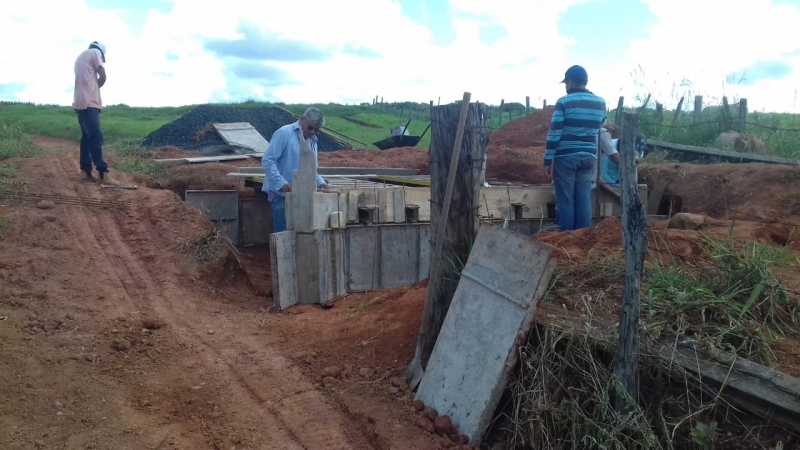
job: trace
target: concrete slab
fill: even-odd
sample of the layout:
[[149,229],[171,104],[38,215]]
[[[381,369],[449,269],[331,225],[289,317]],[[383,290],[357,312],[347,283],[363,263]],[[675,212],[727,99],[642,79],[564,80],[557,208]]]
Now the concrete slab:
[[273,231],[273,219],[270,204],[264,196],[260,196],[255,198],[244,198],[239,200],[239,245],[244,246],[269,245],[269,236]]
[[214,123],[213,126],[217,132],[227,144],[251,149],[255,152],[263,152],[267,150],[268,142],[250,123],[244,122],[239,123]]
[[186,202],[195,206],[213,223],[215,228],[222,229],[226,229],[226,233],[228,237],[235,245],[239,245],[239,227],[238,223],[239,215],[239,210],[238,191],[232,190],[187,190],[185,193]]
[[273,299],[275,307],[279,310],[283,310],[298,303],[297,283],[295,253],[295,233],[290,230],[269,235],[270,243],[270,250],[271,268],[273,284]]
[[468,436],[473,446],[480,443],[491,420],[506,384],[509,371],[515,364],[519,345],[528,334],[538,302],[546,290],[555,265],[552,247],[494,225],[483,223],[465,268],[415,398],[449,416],[460,432]]

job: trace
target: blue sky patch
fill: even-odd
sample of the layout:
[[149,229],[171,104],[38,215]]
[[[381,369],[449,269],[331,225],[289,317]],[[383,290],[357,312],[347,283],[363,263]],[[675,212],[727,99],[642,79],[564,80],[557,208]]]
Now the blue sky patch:
[[342,50],[342,53],[367,59],[377,59],[381,58],[381,54],[367,47],[363,47],[351,44],[347,44]]
[[232,57],[251,60],[291,62],[304,61],[323,61],[330,58],[329,52],[309,42],[283,39],[267,33],[262,33],[258,26],[252,23],[242,22],[239,27],[238,32],[244,35],[243,39],[228,40],[220,39],[210,39],[205,42],[204,47],[220,57]]
[[[455,41],[456,35],[450,15],[448,2],[444,0],[398,0],[401,5],[402,14],[416,23],[424,26],[430,30],[435,44],[441,46],[447,46]],[[383,18],[387,21],[391,18]]]
[[507,29],[503,25],[499,24],[492,24],[483,26],[479,30],[479,40],[483,43],[489,46],[493,46],[498,40],[508,35]]
[[774,80],[779,80],[788,76],[793,72],[792,66],[788,63],[784,61],[758,61],[743,69],[743,76],[742,85],[753,85],[759,81]]
[[640,0],[599,0],[574,6],[561,15],[558,25],[560,34],[575,39],[574,43],[568,50],[569,63],[587,66],[591,80],[590,65],[604,65],[609,61],[617,59],[629,49],[631,40],[647,37],[647,29],[658,21],[646,5]]
[[101,10],[122,10],[127,11],[120,17],[128,26],[131,31],[135,33],[139,33],[143,25],[150,10],[153,9],[162,13],[169,13],[172,9],[172,3],[162,0],[139,0],[135,1],[125,0],[86,0],[87,5],[92,9]]
[[0,98],[4,99],[8,99],[19,100],[17,93],[23,91],[25,88],[26,84],[22,82],[12,82],[10,83],[0,83]]

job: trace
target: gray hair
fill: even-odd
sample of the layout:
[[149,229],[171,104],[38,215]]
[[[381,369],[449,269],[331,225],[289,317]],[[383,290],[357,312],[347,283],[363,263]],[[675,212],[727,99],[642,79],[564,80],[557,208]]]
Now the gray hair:
[[304,117],[311,122],[320,126],[320,127],[324,126],[325,122],[325,118],[323,114],[318,108],[310,107],[304,112],[303,117]]

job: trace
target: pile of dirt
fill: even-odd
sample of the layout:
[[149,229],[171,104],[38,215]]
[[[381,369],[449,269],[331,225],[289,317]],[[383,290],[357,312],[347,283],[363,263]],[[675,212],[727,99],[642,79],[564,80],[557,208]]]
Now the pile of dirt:
[[365,150],[361,151],[345,150],[318,154],[318,163],[320,167],[362,167],[385,168],[406,168],[419,170],[421,174],[428,174],[428,149],[416,147],[401,147],[381,151]]
[[238,160],[228,163],[183,164],[170,167],[165,173],[143,180],[146,186],[153,189],[163,189],[175,192],[180,198],[185,200],[185,190],[238,190],[240,198],[252,197],[256,193],[251,189],[245,188],[243,182],[240,178],[230,177],[226,175],[236,170]]
[[665,182],[665,194],[662,199],[663,213],[673,204],[672,212],[686,212],[704,214],[715,218],[782,223],[788,226],[800,226],[800,168],[792,166],[755,163],[745,164],[708,164],[710,165],[665,163],[652,165],[643,164],[639,169],[639,181],[647,184],[652,189],[660,182]]
[[490,135],[490,147],[524,148],[538,146],[543,146],[547,136],[554,109],[553,105],[537,111],[518,119],[512,120]]
[[[706,216],[705,224],[698,230],[689,230],[669,228],[670,221],[653,221],[650,225],[648,239],[648,260],[652,261],[655,257],[659,262],[669,262],[673,261],[689,266],[696,266],[704,263],[706,242],[708,238],[726,239],[741,242],[757,242],[769,245],[785,247],[791,250],[800,252],[800,236],[795,236],[794,229],[783,224],[718,220]],[[533,238],[556,247],[561,251],[557,253],[561,261],[573,261],[579,263],[594,255],[614,253],[621,255],[623,251],[622,242],[623,233],[621,221],[616,216],[604,220],[592,227],[568,232],[556,232],[533,235]]]
[[[274,132],[283,126],[296,121],[291,112],[279,107],[242,108],[220,105],[201,105],[146,136],[140,143],[143,147],[153,147],[172,146],[184,149],[198,149],[211,146],[226,145],[219,135],[208,125],[215,123],[249,122],[265,139],[270,140]],[[335,151],[344,147],[325,133],[319,133],[318,138],[318,149],[322,152]]]

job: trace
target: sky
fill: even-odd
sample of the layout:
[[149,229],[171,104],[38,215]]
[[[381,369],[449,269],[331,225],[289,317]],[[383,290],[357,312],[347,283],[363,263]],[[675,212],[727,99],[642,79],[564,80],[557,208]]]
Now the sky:
[[0,41],[5,43],[0,61],[0,100],[72,105],[75,58],[95,39],[107,45],[107,84],[101,89],[104,105],[163,106],[254,100],[291,103],[363,103],[380,95],[385,101],[452,102],[470,91],[472,100],[492,104],[530,101],[533,107],[553,103],[564,94],[563,73],[573,64],[583,65],[589,73],[589,89],[603,97],[612,109],[622,95],[628,105],[640,104],[647,96],[672,108],[681,96],[703,95],[707,104],[719,103],[723,94],[731,100],[747,97],[750,110],[800,112],[796,91],[800,84],[800,33],[791,31],[800,20],[800,0],[345,0],[307,0],[295,3],[243,0],[1,0],[0,5]]

